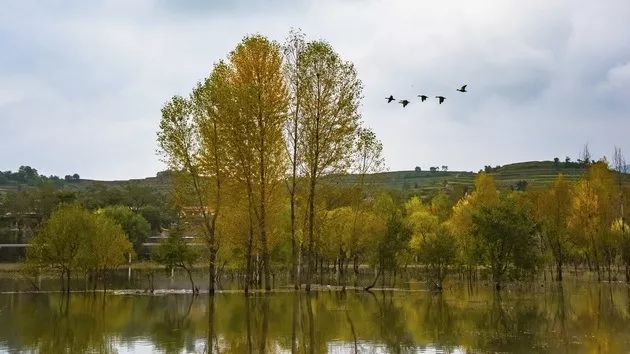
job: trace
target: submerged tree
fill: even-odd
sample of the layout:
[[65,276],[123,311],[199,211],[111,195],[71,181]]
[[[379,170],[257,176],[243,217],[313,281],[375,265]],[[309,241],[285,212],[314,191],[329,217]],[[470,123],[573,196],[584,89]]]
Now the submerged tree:
[[613,181],[613,176],[605,161],[600,161],[591,165],[574,188],[571,212],[569,219],[569,226],[576,236],[576,241],[585,251],[586,258],[590,268],[593,264],[599,281],[602,276],[601,264],[603,260],[609,269],[613,251],[610,247],[615,247],[610,241],[611,226],[616,217],[616,199],[618,195],[615,191],[615,185]]
[[301,99],[301,116],[298,129],[301,133],[299,143],[303,158],[302,165],[308,182],[307,201],[307,233],[308,237],[306,279],[306,291],[310,290],[312,273],[314,268],[316,204],[318,182],[323,175],[346,170],[349,164],[355,135],[359,122],[358,106],[361,96],[362,86],[351,63],[343,61],[328,43],[319,41],[307,43],[302,56],[302,64],[299,71],[301,79],[300,93]]
[[229,58],[232,69],[230,78],[235,107],[238,113],[232,116],[230,129],[232,141],[231,150],[237,151],[237,161],[245,166],[239,170],[245,173],[246,187],[250,202],[250,207],[256,221],[256,230],[260,239],[265,290],[271,290],[269,247],[269,209],[274,195],[278,190],[285,172],[285,143],[283,134],[287,116],[286,112],[288,98],[282,73],[282,59],[279,46],[275,43],[260,35],[245,37],[231,54]]
[[539,195],[538,201],[537,216],[540,221],[542,228],[541,230],[545,238],[547,244],[554,258],[556,266],[556,281],[562,281],[563,277],[563,268],[569,256],[573,243],[570,236],[568,225],[571,209],[571,193],[569,185],[562,174],[559,174],[552,184]]
[[184,228],[180,225],[177,225],[170,229],[167,238],[161,242],[154,250],[153,255],[153,259],[157,262],[165,266],[167,271],[177,268],[180,268],[184,270],[188,276],[193,294],[197,293],[192,275],[192,270],[196,261],[198,260],[199,254],[196,249],[189,245],[183,237]]
[[79,256],[82,247],[88,237],[87,231],[93,229],[91,213],[76,204],[61,206],[52,213],[50,217],[31,241],[31,245],[27,253],[27,262],[34,264],[39,268],[51,270],[57,273],[61,280],[62,291],[70,292],[70,281],[72,273],[79,268]]
[[107,276],[109,272],[125,264],[130,261],[134,254],[133,244],[129,240],[126,234],[123,226],[105,214],[99,212],[94,216],[92,230],[87,237],[79,255],[78,255],[80,267],[92,278],[94,290],[100,278],[104,291],[106,287]]
[[480,242],[492,274],[492,278],[497,289],[500,289],[508,271],[513,270],[517,273],[522,271],[527,272],[533,271],[537,265],[535,229],[536,225],[528,211],[516,203],[514,199],[505,196],[496,204],[492,206],[484,206],[472,216],[473,226],[473,234]]
[[490,207],[496,205],[499,199],[499,194],[494,181],[493,177],[482,171],[475,179],[475,190],[471,193],[466,195],[456,203],[452,210],[451,216],[447,223],[448,226],[457,239],[459,263],[465,267],[468,273],[468,280],[471,281],[476,272],[477,267],[483,263],[483,250],[478,238],[474,237],[473,230],[473,215],[483,207]]
[[70,292],[70,281],[73,273],[82,270],[86,273],[103,277],[105,272],[125,263],[133,253],[132,246],[121,227],[112,220],[102,215],[96,215],[76,204],[68,204],[57,208],[32,240],[27,255],[27,262],[34,267],[45,270],[52,270],[60,276],[62,288],[65,292]]
[[417,252],[419,260],[428,267],[430,277],[436,290],[441,290],[443,286],[443,282],[447,275],[450,267],[454,264],[457,255],[456,240],[450,229],[443,225],[440,225],[432,232],[421,238],[416,238],[412,239],[412,248]]
[[301,84],[302,58],[306,43],[302,32],[292,30],[289,35],[283,48],[284,54],[284,73],[287,84],[289,116],[286,126],[286,138],[287,154],[290,166],[290,172],[287,182],[289,194],[290,212],[291,253],[291,274],[295,289],[299,289],[300,285],[299,263],[299,250],[297,236],[297,222],[296,218],[297,206],[297,183],[300,172],[298,169],[301,159],[301,151],[299,148],[300,134],[299,125],[301,114]]
[[[213,293],[216,286],[216,267],[215,262],[218,245],[216,239],[216,223],[219,204],[219,183],[215,186],[218,188],[213,190],[212,177],[218,182],[220,174],[214,165],[201,157],[213,153],[213,151],[206,151],[202,154],[202,147],[200,136],[199,120],[195,118],[194,113],[200,113],[198,105],[194,110],[191,101],[179,96],[174,96],[162,109],[162,117],[158,134],[158,142],[168,167],[175,171],[175,184],[176,198],[181,206],[193,209],[190,213],[192,217],[200,219],[201,223],[200,230],[208,247],[209,257],[209,292]],[[213,207],[215,212],[213,216]]]

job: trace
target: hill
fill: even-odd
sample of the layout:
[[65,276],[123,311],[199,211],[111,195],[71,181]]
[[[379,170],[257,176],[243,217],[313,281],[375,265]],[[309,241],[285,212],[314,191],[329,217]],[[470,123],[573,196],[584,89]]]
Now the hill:
[[[456,188],[471,189],[474,184],[474,180],[478,173],[462,171],[419,171],[410,170],[406,171],[392,171],[375,174],[370,176],[369,183],[374,186],[398,190],[409,193],[428,195],[445,188],[451,189]],[[528,161],[493,167],[487,166],[485,170],[488,174],[493,176],[499,188],[506,189],[549,185],[560,172],[570,181],[577,181],[586,170],[586,166],[576,163],[569,163],[549,161]],[[352,175],[340,177],[343,182],[349,184],[356,182],[358,176]],[[624,184],[630,185],[630,174],[624,174]]]
[[[432,194],[443,188],[458,189],[471,189],[478,173],[466,171],[420,171],[408,170],[406,171],[390,171],[369,175],[366,179],[366,183],[375,188],[384,188],[425,195]],[[494,177],[498,187],[503,189],[520,188],[524,186],[543,186],[549,184],[560,173],[564,174],[567,179],[571,181],[578,180],[585,170],[585,166],[577,163],[569,163],[549,161],[529,161],[494,167],[486,166],[485,171]],[[140,179],[106,181],[82,179],[69,181],[63,180],[55,180],[54,185],[60,188],[82,191],[97,185],[108,187],[122,187],[129,184],[134,184],[147,187],[165,194],[170,188],[170,175],[168,171],[158,173],[155,177]],[[351,185],[357,183],[358,175],[340,175],[327,178],[329,182],[339,185]],[[0,183],[0,190],[15,190],[23,184],[18,182],[5,180],[4,183]],[[630,184],[630,174],[624,174],[624,184]],[[44,181],[52,182],[43,175]],[[31,185],[38,185],[34,181]]]

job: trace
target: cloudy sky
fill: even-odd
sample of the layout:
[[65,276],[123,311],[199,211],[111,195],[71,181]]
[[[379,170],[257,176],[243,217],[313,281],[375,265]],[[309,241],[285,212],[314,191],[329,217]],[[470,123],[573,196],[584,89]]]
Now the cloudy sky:
[[[62,175],[77,172],[84,178],[120,179],[150,176],[164,168],[156,154],[156,133],[162,104],[173,94],[184,95],[209,72],[212,63],[225,56],[245,34],[260,33],[282,42],[291,27],[299,27],[312,39],[327,39],[344,59],[354,62],[365,87],[361,115],[382,141],[389,170],[411,169],[415,166],[448,165],[451,170],[477,170],[486,165],[569,156],[575,159],[587,141],[595,157],[610,156],[615,144],[630,153],[630,0],[480,1],[358,0],[184,1],[150,0],[74,1],[0,1],[0,170],[14,170],[23,163],[38,168],[41,173]],[[441,107],[433,100],[420,104],[415,97],[421,93],[448,97]],[[406,108],[384,102],[389,94],[414,101]],[[462,95],[454,90],[466,82],[470,92]]]

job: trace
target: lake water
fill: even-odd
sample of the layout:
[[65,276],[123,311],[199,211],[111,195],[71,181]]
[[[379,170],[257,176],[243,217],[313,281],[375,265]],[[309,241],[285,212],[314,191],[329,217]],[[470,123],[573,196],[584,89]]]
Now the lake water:
[[488,286],[469,287],[454,282],[441,294],[420,290],[422,286],[406,286],[402,291],[321,291],[310,294],[281,290],[270,294],[256,293],[248,297],[238,292],[221,292],[213,298],[203,294],[195,297],[185,293],[149,295],[142,293],[74,293],[67,297],[55,292],[37,293],[4,292],[0,294],[0,352],[82,353],[86,352],[105,353],[201,353],[205,352],[244,353],[254,352],[283,353],[407,353],[480,352],[619,353],[630,352],[630,288],[624,284],[600,284],[592,282],[566,281],[562,288],[554,284],[510,286],[499,295]]

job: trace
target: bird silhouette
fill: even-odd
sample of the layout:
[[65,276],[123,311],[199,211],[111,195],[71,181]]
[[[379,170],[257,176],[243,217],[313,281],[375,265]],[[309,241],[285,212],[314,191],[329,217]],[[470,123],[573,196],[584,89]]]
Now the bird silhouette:
[[407,106],[407,105],[411,102],[405,99],[398,102],[401,103],[403,106],[403,108]]
[[434,97],[438,98],[439,102],[439,104],[442,104],[446,98],[442,96],[436,96]]
[[429,96],[423,95],[418,95],[418,96],[421,100],[421,102],[424,102],[428,97]]
[[387,101],[387,103],[390,103],[394,100],[396,99],[392,96],[394,95],[390,95],[390,96],[385,98]]
[[457,89],[457,91],[462,92],[467,92],[466,89],[467,85],[463,85],[461,88]]

